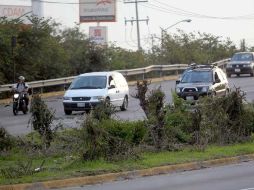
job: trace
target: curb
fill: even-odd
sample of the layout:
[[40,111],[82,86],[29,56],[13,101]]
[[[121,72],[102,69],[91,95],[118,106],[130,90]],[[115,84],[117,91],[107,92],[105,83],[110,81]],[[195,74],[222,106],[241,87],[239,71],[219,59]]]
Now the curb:
[[[161,82],[164,81],[171,80],[175,80],[179,77],[177,76],[170,76],[166,77],[156,78],[149,79],[145,79],[152,82],[151,83]],[[42,98],[46,98],[53,97],[62,96],[64,95],[64,91],[60,91],[58,92],[54,92],[44,93],[42,94]],[[0,105],[6,104],[10,104],[12,102],[12,98],[7,98],[9,99],[0,99]],[[133,86],[138,82],[136,81],[132,81],[128,82],[128,85]]]
[[254,160],[254,154],[247,155],[243,155],[234,157],[223,158],[211,160],[195,162],[187,163],[172,165],[163,166],[140,170],[124,172],[116,173],[112,173],[100,175],[72,178],[60,180],[56,180],[34,183],[26,184],[8,185],[0,186],[0,190],[31,190],[36,189],[45,190],[55,188],[75,187],[76,186],[91,185],[95,184],[115,181],[127,179],[132,179],[138,177],[152,176],[157,175],[166,174],[183,171],[187,171],[196,170],[213,166],[219,166],[238,163],[243,162]]

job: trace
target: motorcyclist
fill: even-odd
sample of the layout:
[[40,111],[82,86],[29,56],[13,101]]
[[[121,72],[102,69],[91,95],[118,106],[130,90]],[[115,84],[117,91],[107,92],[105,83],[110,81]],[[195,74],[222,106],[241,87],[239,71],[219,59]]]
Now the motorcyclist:
[[25,83],[25,77],[23,76],[19,76],[17,84],[14,85],[13,90],[16,92],[25,94],[24,95],[24,97],[27,107],[29,103],[28,91],[29,87],[28,84]]

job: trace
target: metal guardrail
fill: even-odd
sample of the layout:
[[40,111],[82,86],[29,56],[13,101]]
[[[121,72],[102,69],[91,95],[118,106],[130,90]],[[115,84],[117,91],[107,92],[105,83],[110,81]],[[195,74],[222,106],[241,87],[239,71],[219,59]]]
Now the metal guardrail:
[[[163,72],[170,71],[175,71],[175,74],[177,74],[177,71],[186,69],[189,66],[186,64],[175,64],[173,65],[152,65],[147,67],[125,70],[116,70],[121,73],[125,76],[125,77],[139,75],[143,75],[142,79],[145,79],[145,74],[149,73],[153,71],[157,71],[160,72],[160,77],[164,76],[163,75]],[[31,89],[32,88],[40,88],[52,86],[62,85],[66,85],[71,83],[72,81],[76,76],[72,76],[70,77],[60,78],[56,79],[44,80],[39,81],[27,82]],[[5,85],[0,85],[0,93],[10,91],[10,88],[14,85],[12,84],[7,84]],[[216,64],[220,67],[224,69],[226,65],[229,61],[231,59],[226,59],[219,61],[212,64]]]

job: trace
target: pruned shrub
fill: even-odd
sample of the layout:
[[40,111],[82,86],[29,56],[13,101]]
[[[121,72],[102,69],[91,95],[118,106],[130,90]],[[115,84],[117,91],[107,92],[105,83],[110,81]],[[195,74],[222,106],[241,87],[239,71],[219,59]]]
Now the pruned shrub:
[[158,89],[151,90],[149,94],[146,93],[149,92],[148,87],[150,83],[146,80],[142,80],[144,81],[138,81],[137,84],[137,93],[135,97],[139,99],[140,105],[144,112],[145,112],[147,119],[145,123],[145,124],[149,131],[148,141],[150,138],[150,140],[157,150],[158,149],[162,149],[166,146],[168,146],[164,143],[167,142],[167,137],[165,131],[165,115],[166,113],[164,108],[165,100],[165,95],[163,91],[162,93],[161,87],[157,88]]
[[8,132],[2,127],[0,127],[0,152],[3,151],[7,151],[11,149],[14,143],[13,140],[14,142],[14,140]]
[[53,141],[55,129],[54,130],[52,124],[55,117],[54,112],[48,108],[46,104],[41,98],[39,95],[34,95],[32,99],[30,112],[33,113],[29,122],[35,131],[37,131],[40,135],[44,144],[44,146],[46,149],[50,147],[50,143]]
[[108,160],[117,160],[133,158],[138,157],[134,147],[142,143],[144,138],[146,134],[146,130],[142,122],[125,122],[114,120],[105,120],[99,121],[89,116],[85,119],[82,130],[83,132],[83,136],[85,147],[84,145],[85,150],[82,157],[86,160],[93,160],[101,158]]
[[93,118],[94,118],[100,121],[102,120],[106,120],[111,118],[112,115],[116,112],[116,108],[111,104],[110,104],[109,100],[104,100],[106,101],[101,101],[101,103],[99,105],[95,106],[91,113]]
[[253,107],[249,104],[244,103],[245,98],[245,94],[238,88],[237,88],[228,94],[228,96],[222,97],[216,97],[214,98],[210,97],[206,97],[200,100],[199,104],[196,108],[196,112],[200,113],[201,115],[199,123],[199,131],[197,131],[198,136],[197,140],[197,144],[202,143],[214,143],[225,144],[239,142],[244,141],[249,139],[253,130],[254,120],[254,111]]
[[165,124],[168,147],[169,150],[177,150],[185,144],[191,144],[192,142],[192,137],[193,133],[192,126],[192,121],[191,112],[186,108],[188,108],[188,104],[184,100],[180,98],[174,93],[172,93],[173,95],[173,104],[168,106],[167,107],[167,111],[165,117]]

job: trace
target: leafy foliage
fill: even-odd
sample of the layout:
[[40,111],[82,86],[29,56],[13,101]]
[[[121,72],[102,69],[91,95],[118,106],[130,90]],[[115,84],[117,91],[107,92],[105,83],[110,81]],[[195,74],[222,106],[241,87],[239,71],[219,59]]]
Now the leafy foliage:
[[105,120],[99,121],[89,116],[84,121],[82,130],[83,134],[84,144],[85,150],[83,153],[83,158],[86,160],[93,160],[101,158],[108,160],[118,160],[137,157],[137,153],[135,152],[134,145],[139,145],[143,140],[146,133],[146,130],[141,122],[124,122],[113,120]]
[[199,127],[200,125],[199,134],[200,138],[206,139],[207,143],[215,143],[224,144],[233,143],[249,139],[254,128],[254,110],[252,106],[244,103],[245,95],[238,87],[227,96],[219,98],[214,98],[208,97],[203,99],[196,109],[201,115],[200,120]]
[[[196,33],[186,33],[180,30],[176,34],[164,36],[160,45],[151,47],[148,52],[127,50],[116,46],[113,44],[106,46],[98,46],[90,41],[86,34],[77,26],[61,30],[60,24],[50,19],[42,19],[32,16],[27,18],[31,21],[31,25],[23,25],[22,20],[16,19],[11,21],[4,18],[0,18],[0,51],[0,83],[4,84],[13,82],[13,76],[9,74],[13,72],[13,65],[16,64],[16,76],[21,75],[26,76],[27,81],[40,80],[71,76],[86,72],[107,70],[128,69],[147,66],[153,64],[187,64],[193,62],[204,64],[229,57],[238,50],[230,39],[226,39],[210,34],[198,32]],[[11,48],[11,39],[16,36],[17,42],[15,47]],[[244,47],[247,50],[251,50],[251,48]]]
[[101,103],[95,107],[92,111],[92,117],[100,121],[105,120],[109,120],[114,113],[116,112],[116,108],[109,102],[111,100],[103,100],[105,101],[101,101]]
[[161,149],[164,147],[166,138],[165,133],[165,112],[164,108],[165,94],[162,92],[160,87],[154,90],[150,91],[150,95],[147,95],[149,82],[146,80],[142,80],[144,81],[138,81],[137,84],[137,93],[135,97],[139,99],[140,105],[147,117],[146,126],[149,130],[149,135],[156,149]]
[[2,127],[0,127],[0,152],[2,151],[6,151],[10,150],[13,146],[13,140],[6,130]]
[[50,147],[50,144],[54,137],[54,129],[52,129],[52,124],[54,117],[54,112],[53,112],[50,110],[48,108],[44,101],[43,101],[39,95],[34,95],[32,100],[30,112],[32,113],[31,120],[29,121],[31,124],[34,130],[38,132],[40,135],[44,143],[46,149]]

